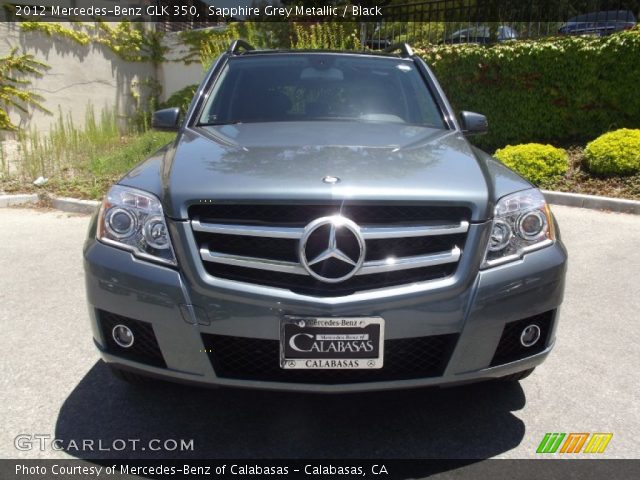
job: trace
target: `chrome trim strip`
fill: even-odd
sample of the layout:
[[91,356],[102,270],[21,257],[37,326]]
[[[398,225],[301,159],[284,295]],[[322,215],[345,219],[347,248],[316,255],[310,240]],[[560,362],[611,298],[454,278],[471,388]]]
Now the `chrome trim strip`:
[[111,239],[97,236],[96,240],[100,242],[131,253],[136,259],[140,259],[161,264],[165,266],[177,267],[177,260],[175,260],[175,254],[172,246],[172,253],[174,256],[174,260],[170,260],[150,254],[144,253],[132,246],[115,241]]
[[461,251],[458,247],[454,247],[451,251],[425,255],[396,258],[391,258],[384,260],[365,262],[363,266],[355,275],[362,275],[382,273],[386,272],[418,268],[433,266],[450,263],[458,262],[461,255]]
[[[507,256],[487,261],[486,259],[481,266],[481,270],[490,268],[504,264],[522,259],[525,254],[530,252],[544,248],[554,244],[555,240],[550,239],[546,239],[546,240],[527,246],[523,248],[514,254]],[[486,258],[486,252],[485,255]]]
[[[433,266],[450,263],[458,262],[461,255],[461,248],[455,247],[450,251],[433,254],[398,258],[392,258],[384,260],[365,262],[362,267],[355,275],[365,275]],[[200,251],[201,260],[210,262],[234,266],[287,273],[299,275],[310,275],[299,263],[234,255],[211,251],[203,246]]]
[[[285,227],[252,226],[225,224],[202,223],[196,218],[191,220],[193,230],[208,233],[258,237],[264,237],[288,239],[300,239],[303,235],[305,228]],[[365,240],[416,237],[446,235],[468,232],[469,226],[469,221],[462,221],[457,224],[444,225],[405,227],[361,227],[360,232]]]
[[200,255],[203,261],[207,261],[217,263],[234,266],[294,274],[301,275],[308,275],[305,269],[298,263],[241,256],[210,251],[209,249],[202,247],[200,250]]
[[274,227],[260,226],[249,226],[229,224],[221,224],[201,223],[198,218],[191,220],[193,230],[197,231],[217,234],[238,235],[242,236],[263,237],[290,239],[301,239],[305,228]]
[[361,227],[360,231],[365,240],[374,239],[402,238],[411,237],[433,236],[454,234],[467,232],[469,227],[469,222],[462,221],[458,224],[408,227]]

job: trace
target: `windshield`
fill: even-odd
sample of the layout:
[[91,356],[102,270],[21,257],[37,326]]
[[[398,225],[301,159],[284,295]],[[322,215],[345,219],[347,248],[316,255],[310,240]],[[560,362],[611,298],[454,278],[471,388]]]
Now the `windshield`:
[[230,59],[215,84],[199,121],[199,125],[216,125],[242,123],[300,121],[329,121],[333,120],[371,122],[389,122],[445,128],[441,113],[421,75],[411,61],[402,59],[323,54],[270,54],[251,57],[234,58]]

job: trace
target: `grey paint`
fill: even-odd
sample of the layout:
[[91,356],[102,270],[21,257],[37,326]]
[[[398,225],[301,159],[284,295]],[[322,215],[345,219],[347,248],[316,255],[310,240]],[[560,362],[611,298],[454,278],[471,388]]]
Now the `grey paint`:
[[466,135],[477,135],[486,134],[488,131],[488,121],[486,116],[476,113],[472,112],[462,111],[460,114],[460,123],[462,127],[463,131]]
[[[137,167],[121,180],[121,184],[147,190],[161,197],[169,217],[186,220],[188,205],[204,200],[268,201],[349,199],[353,200],[416,201],[464,205],[473,209],[472,221],[482,221],[490,217],[495,188],[499,186],[499,193],[529,188],[530,184],[470,145],[460,132],[401,125],[330,122],[309,122],[305,123],[265,123],[189,129],[182,134],[177,143]],[[320,181],[326,174],[341,178],[340,184],[329,185]]]
[[176,107],[159,110],[153,113],[151,122],[152,128],[159,130],[172,131],[177,131],[179,127],[179,123],[180,109]]

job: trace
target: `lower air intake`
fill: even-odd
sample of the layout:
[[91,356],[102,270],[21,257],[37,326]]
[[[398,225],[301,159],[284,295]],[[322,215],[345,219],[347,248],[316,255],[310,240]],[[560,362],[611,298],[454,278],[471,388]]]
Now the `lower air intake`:
[[453,334],[390,340],[385,341],[384,352],[384,367],[378,370],[287,370],[280,368],[279,357],[279,341],[206,334],[201,335],[213,367],[219,377],[223,378],[292,383],[323,384],[342,384],[413,379],[442,376],[456,343],[458,335]]

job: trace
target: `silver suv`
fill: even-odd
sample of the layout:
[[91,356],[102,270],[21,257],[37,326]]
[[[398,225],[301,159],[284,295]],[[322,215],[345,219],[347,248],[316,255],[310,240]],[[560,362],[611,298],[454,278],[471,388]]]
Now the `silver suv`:
[[391,389],[450,384],[493,378],[522,379],[546,358],[552,348],[564,286],[567,255],[553,217],[540,191],[490,156],[469,144],[466,136],[487,131],[486,117],[466,111],[456,116],[428,66],[404,44],[383,54],[307,51],[263,51],[237,40],[210,68],[183,120],[177,108],[155,112],[153,126],[178,132],[174,142],[134,168],[110,189],[92,222],[84,250],[87,294],[94,339],[103,359],[121,379],[137,382],[149,377],[211,385],[326,392]]

